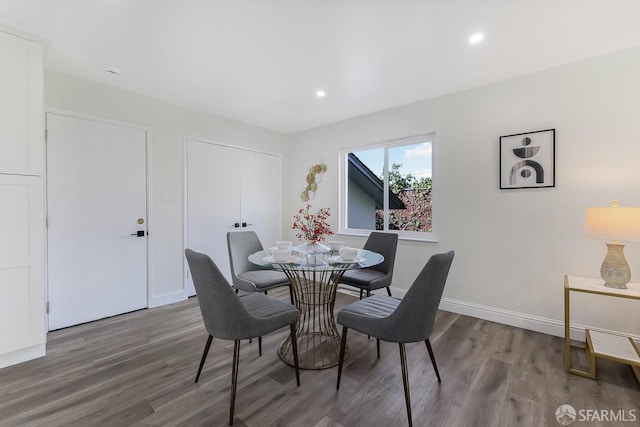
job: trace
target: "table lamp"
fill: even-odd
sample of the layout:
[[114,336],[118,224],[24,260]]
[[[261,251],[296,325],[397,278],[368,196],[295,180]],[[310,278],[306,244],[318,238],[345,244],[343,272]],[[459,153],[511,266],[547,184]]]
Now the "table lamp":
[[608,249],[600,270],[601,277],[605,282],[605,286],[613,288],[626,289],[626,284],[631,280],[631,272],[623,253],[624,245],[619,243],[618,240],[627,241],[640,241],[640,208],[620,207],[617,199],[612,201],[611,207],[587,207],[584,228],[585,236],[593,238],[613,241],[606,244]]

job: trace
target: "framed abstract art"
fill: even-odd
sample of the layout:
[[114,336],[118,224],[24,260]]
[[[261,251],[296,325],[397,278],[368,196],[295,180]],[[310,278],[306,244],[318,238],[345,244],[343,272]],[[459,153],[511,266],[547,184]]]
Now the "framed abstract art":
[[536,188],[555,187],[555,129],[544,130],[510,135],[500,137],[500,189]]

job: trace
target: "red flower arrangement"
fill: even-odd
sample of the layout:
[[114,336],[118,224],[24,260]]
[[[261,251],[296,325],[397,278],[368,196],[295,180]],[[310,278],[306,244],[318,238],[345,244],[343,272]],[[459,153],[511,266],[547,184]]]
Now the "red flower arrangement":
[[295,230],[300,230],[296,235],[297,239],[305,240],[311,244],[315,244],[323,240],[325,235],[334,235],[326,219],[330,216],[330,212],[329,208],[322,208],[315,214],[310,213],[311,205],[307,204],[305,208],[300,209],[296,215],[294,215],[294,221],[292,227]]

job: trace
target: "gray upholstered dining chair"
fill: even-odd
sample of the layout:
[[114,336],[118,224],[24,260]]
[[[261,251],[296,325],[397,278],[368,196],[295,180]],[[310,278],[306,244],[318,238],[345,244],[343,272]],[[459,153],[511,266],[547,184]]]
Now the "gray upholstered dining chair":
[[391,296],[390,286],[392,281],[397,245],[398,239],[398,235],[394,233],[371,232],[363,248],[383,255],[384,261],[377,265],[366,268],[350,270],[344,273],[340,283],[355,287],[360,289],[360,300],[363,296],[363,291],[367,292],[367,297],[371,295],[371,291],[382,288],[386,288],[389,296]]
[[[232,280],[233,285],[236,289],[237,294],[239,290],[247,292],[264,292],[266,295],[268,290],[278,287],[285,286],[289,286],[290,298],[293,305],[293,294],[288,277],[281,271],[270,269],[259,268],[248,260],[249,255],[263,250],[263,246],[260,241],[258,235],[253,231],[227,232],[227,242]],[[262,354],[262,340],[259,336],[258,341],[259,356]]]
[[218,267],[208,255],[186,249],[185,253],[193,279],[202,316],[208,337],[195,380],[197,383],[214,337],[224,340],[234,340],[229,425],[233,425],[238,372],[240,340],[264,335],[286,326],[290,326],[291,339],[297,385],[300,386],[297,346],[295,326],[300,316],[299,311],[291,304],[260,293],[254,293],[238,297]]
[[337,389],[339,389],[342,370],[348,329],[354,329],[377,339],[377,356],[380,357],[379,340],[399,343],[401,367],[409,426],[412,426],[411,408],[405,343],[425,341],[426,346],[439,383],[441,380],[429,338],[432,333],[437,309],[439,305],[447,278],[454,256],[454,250],[446,253],[433,255],[419,274],[402,300],[382,295],[375,295],[342,308],[337,314],[337,323],[343,325],[337,382]]
[[233,286],[237,289],[248,292],[266,292],[274,287],[289,286],[290,282],[283,271],[264,269],[259,267],[251,263],[248,258],[251,254],[263,250],[263,246],[260,241],[257,235],[254,231],[227,232],[227,242]]

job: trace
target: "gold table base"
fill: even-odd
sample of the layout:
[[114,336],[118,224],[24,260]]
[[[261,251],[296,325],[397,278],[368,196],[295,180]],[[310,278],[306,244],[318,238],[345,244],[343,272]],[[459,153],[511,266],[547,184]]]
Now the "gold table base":
[[[341,341],[334,315],[334,309],[337,286],[344,272],[349,268],[349,263],[325,268],[302,268],[294,266],[282,265],[282,269],[288,276],[292,289],[295,304],[301,314],[300,319],[296,326],[297,344],[300,368],[312,370],[329,368],[338,365]],[[294,366],[290,335],[279,345],[278,354],[281,359],[290,366]],[[345,350],[345,360],[348,356],[348,346]]]

